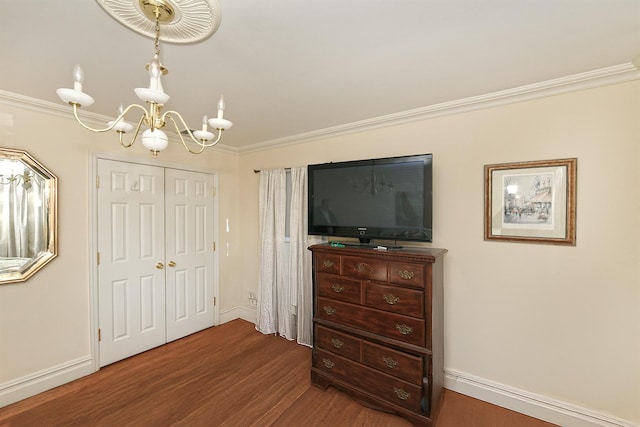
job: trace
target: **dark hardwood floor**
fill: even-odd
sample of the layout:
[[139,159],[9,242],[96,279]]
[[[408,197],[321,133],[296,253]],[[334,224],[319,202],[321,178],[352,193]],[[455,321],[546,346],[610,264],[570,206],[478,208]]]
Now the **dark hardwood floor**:
[[[91,426],[330,426],[381,426],[390,427],[411,426],[405,419],[364,407],[332,388],[324,391],[310,385],[310,349],[278,337],[261,335],[251,323],[239,319],[209,329],[105,367],[91,375],[0,409],[0,427]],[[437,427],[542,427],[550,424],[447,390],[444,396]]]

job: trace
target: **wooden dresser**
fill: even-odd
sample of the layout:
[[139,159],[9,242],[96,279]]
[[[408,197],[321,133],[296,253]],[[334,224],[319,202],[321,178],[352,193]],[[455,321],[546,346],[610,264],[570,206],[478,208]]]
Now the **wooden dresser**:
[[444,249],[408,249],[378,250],[356,246],[339,248],[328,245],[314,245],[309,248],[313,254],[314,300],[314,335],[311,378],[313,384],[324,389],[331,385],[367,406],[402,416],[417,425],[431,425],[437,413],[444,380],[443,361],[443,261]]

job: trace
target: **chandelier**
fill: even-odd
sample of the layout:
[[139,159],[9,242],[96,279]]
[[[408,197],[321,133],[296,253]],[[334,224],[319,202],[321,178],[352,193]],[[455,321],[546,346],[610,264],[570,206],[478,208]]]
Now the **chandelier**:
[[[150,150],[154,157],[168,146],[168,137],[162,129],[169,123],[173,126],[185,149],[194,154],[202,153],[206,148],[214,146],[221,140],[222,132],[232,127],[232,122],[223,117],[225,108],[224,98],[222,95],[217,105],[217,117],[211,118],[203,117],[201,130],[191,130],[179,113],[171,110],[162,111],[169,98],[162,88],[161,77],[169,72],[159,61],[160,24],[179,23],[167,39],[178,43],[199,40],[215,32],[219,24],[219,15],[217,11],[217,0],[96,0],[105,10],[122,23],[143,34],[154,37],[154,56],[146,68],[149,72],[150,82],[148,88],[135,88],[135,94],[147,105],[133,104],[126,107],[120,106],[117,117],[107,123],[107,127],[99,129],[92,128],[81,121],[78,115],[79,108],[91,106],[95,101],[91,96],[83,92],[84,72],[77,64],[73,71],[74,83],[73,89],[61,88],[57,90],[58,97],[73,107],[73,114],[78,123],[88,130],[95,132],[103,132],[114,130],[118,133],[121,146],[127,148],[132,146],[143,128],[141,139],[143,146]],[[128,113],[139,110],[141,114],[136,126],[124,121]],[[189,24],[201,25],[203,14],[211,18],[208,26],[203,27],[204,34]],[[189,6],[184,10],[177,9],[181,1]],[[133,132],[133,136],[129,140],[124,135]],[[217,134],[209,131],[208,126],[216,130]]]

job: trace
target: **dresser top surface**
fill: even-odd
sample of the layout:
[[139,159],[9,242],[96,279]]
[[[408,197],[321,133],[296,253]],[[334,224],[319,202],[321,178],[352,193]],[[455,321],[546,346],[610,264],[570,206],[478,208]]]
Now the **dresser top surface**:
[[427,248],[407,247],[380,249],[374,246],[358,245],[346,245],[343,247],[335,247],[328,243],[324,244],[312,245],[308,249],[312,251],[323,252],[331,252],[343,255],[352,255],[372,257],[391,257],[398,256],[402,257],[411,256],[433,260],[444,255],[447,251],[446,249],[436,248]]

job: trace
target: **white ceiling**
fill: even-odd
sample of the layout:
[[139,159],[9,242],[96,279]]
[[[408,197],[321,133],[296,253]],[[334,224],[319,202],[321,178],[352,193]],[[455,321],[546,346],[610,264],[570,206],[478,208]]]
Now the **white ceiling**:
[[[220,0],[222,21],[217,33],[203,42],[189,45],[161,44],[161,61],[170,71],[163,79],[164,90],[172,97],[165,108],[180,111],[193,129],[199,127],[203,115],[215,116],[217,99],[223,92],[227,105],[226,117],[234,122],[234,127],[225,133],[224,144],[239,149],[345,124],[628,63],[640,54],[640,0]],[[84,89],[97,100],[89,110],[113,117],[119,104],[138,102],[132,88],[148,86],[148,75],[143,66],[153,57],[153,41],[125,28],[106,13],[94,0],[0,0],[0,51],[4,59],[0,72],[0,90],[59,103],[55,90],[60,87],[72,87],[71,71],[78,62],[86,73]]]

